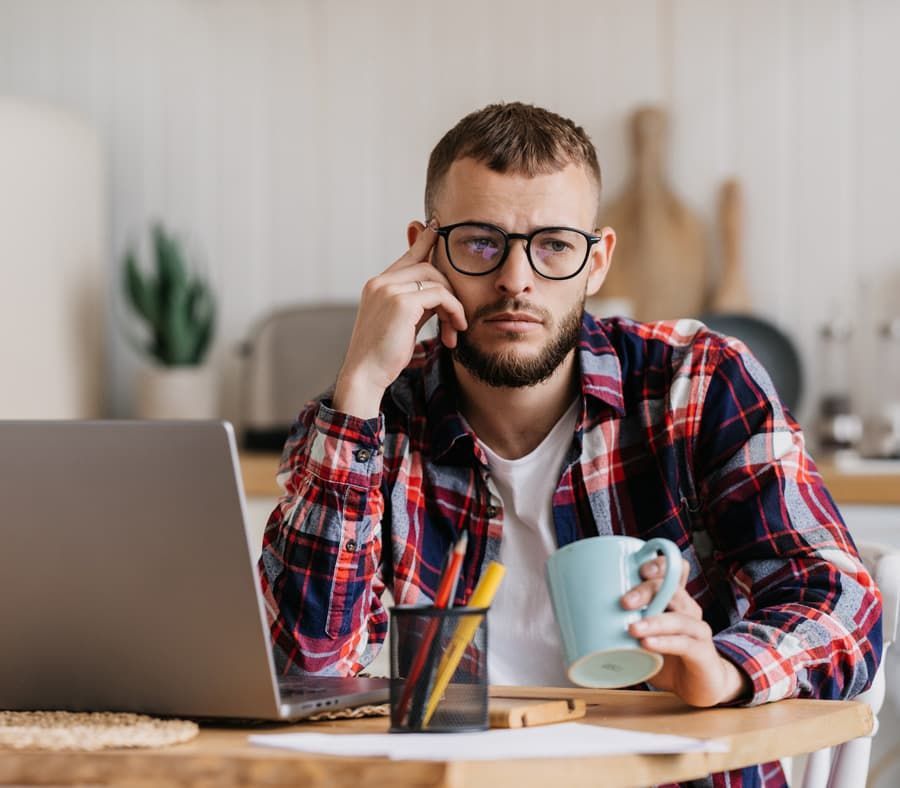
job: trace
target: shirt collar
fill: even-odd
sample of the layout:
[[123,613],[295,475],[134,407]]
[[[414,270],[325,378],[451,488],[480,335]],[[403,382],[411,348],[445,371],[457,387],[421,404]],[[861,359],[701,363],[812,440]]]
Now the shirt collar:
[[[469,462],[477,439],[458,409],[457,386],[450,352],[437,339],[433,339],[427,348],[424,367],[427,422],[429,426],[430,442],[434,459],[451,464]],[[583,315],[577,351],[581,374],[581,389],[584,406],[583,419],[610,407],[621,417],[625,413],[620,359],[602,323],[596,320],[586,311]]]
[[586,403],[604,404],[613,408],[620,417],[625,415],[622,368],[619,356],[609,337],[605,324],[584,311],[582,321],[578,352],[581,374],[581,388]]

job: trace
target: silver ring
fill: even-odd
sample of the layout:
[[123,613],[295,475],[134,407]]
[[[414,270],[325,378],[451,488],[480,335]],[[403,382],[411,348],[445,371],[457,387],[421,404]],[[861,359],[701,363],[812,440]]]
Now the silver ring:
[[420,291],[424,290],[424,286],[422,281],[418,280],[416,280],[416,284],[418,289],[418,291]]

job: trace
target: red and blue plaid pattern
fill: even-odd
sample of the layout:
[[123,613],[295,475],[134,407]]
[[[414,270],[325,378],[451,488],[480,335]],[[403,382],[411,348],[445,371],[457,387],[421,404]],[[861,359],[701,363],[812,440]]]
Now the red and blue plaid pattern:
[[[805,446],[800,428],[781,404],[768,375],[740,341],[715,334],[694,320],[642,324],[619,318],[599,321],[585,314],[578,351],[583,409],[552,501],[558,546],[596,534],[627,534],[645,539],[660,536],[674,540],[691,566],[687,589],[702,607],[720,652],[750,675],[754,704],[790,697],[849,698],[867,688],[881,655],[880,597]],[[468,550],[455,602],[466,602],[486,562],[498,558],[503,527],[502,503],[490,479],[485,453],[458,410],[452,364],[439,342],[419,344],[410,365],[385,394],[380,418],[365,421],[332,410],[327,397],[304,408],[287,441],[278,477],[284,492],[266,527],[260,569],[276,662],[281,673],[354,675],[375,657],[386,635],[388,618],[380,596],[389,587],[397,604],[421,604],[433,600],[444,556],[463,529],[469,530]],[[781,770],[767,765],[715,777],[716,785],[780,785]]]

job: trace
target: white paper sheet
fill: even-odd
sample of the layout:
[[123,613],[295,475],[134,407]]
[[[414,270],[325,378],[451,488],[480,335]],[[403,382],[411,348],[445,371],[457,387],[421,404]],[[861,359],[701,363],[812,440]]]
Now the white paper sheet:
[[445,734],[352,734],[298,733],[250,735],[249,740],[252,744],[320,754],[361,757],[385,757],[396,760],[499,760],[503,759],[588,757],[616,754],[661,754],[695,752],[727,752],[728,743],[721,740],[706,740],[663,734],[644,733],[572,722],[520,729],[499,729],[473,733]]

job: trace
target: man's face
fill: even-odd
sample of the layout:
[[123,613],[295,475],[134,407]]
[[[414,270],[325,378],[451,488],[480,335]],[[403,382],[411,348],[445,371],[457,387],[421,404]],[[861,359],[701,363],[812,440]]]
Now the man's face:
[[[469,327],[459,338],[453,357],[479,379],[493,386],[521,387],[534,385],[548,378],[571,353],[578,341],[585,295],[595,293],[604,279],[614,243],[614,234],[608,229],[608,238],[592,246],[588,262],[577,276],[566,280],[548,280],[533,271],[525,253],[525,241],[511,241],[508,257],[498,270],[483,276],[469,276],[455,271],[448,260],[443,239],[438,239],[432,261],[447,278],[465,309]],[[597,201],[596,186],[584,169],[573,164],[555,173],[531,177],[496,172],[468,157],[451,165],[435,201],[435,216],[442,226],[463,222],[491,223],[510,233],[529,233],[540,227],[562,226],[593,232]]]

